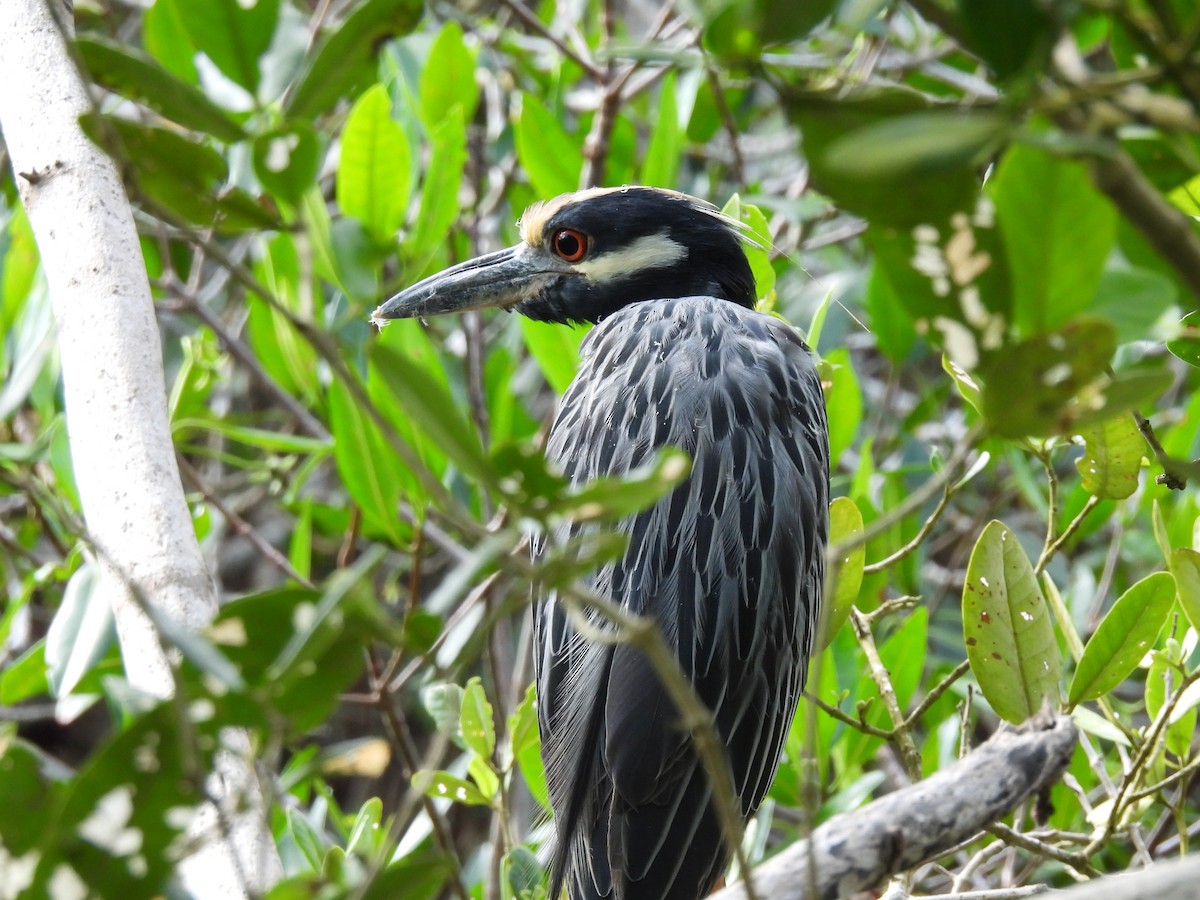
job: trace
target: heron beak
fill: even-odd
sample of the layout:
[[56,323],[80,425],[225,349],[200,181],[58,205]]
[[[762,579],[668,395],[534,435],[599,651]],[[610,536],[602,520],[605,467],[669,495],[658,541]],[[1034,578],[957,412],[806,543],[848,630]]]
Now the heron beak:
[[388,299],[372,312],[371,321],[381,327],[390,319],[426,317],[491,307],[507,309],[538,294],[557,279],[572,271],[569,265],[548,254],[534,249],[524,243],[467,261],[424,279]]

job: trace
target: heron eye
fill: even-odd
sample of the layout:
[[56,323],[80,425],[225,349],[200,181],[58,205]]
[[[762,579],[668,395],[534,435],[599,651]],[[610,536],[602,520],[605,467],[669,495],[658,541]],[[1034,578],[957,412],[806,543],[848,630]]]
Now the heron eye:
[[565,261],[574,263],[583,259],[587,251],[587,237],[582,233],[573,229],[561,229],[552,236],[551,248],[554,253]]

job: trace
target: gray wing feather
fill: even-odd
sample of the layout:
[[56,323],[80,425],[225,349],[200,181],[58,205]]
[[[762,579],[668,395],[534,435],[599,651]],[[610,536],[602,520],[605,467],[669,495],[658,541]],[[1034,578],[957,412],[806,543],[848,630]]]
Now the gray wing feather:
[[[562,400],[547,451],[574,483],[628,471],[646,462],[663,446],[682,447],[694,461],[688,481],[650,508],[619,524],[630,540],[624,558],[600,570],[588,586],[629,610],[656,619],[685,672],[712,713],[718,732],[725,742],[741,812],[751,816],[770,785],[803,683],[819,608],[827,530],[828,476],[827,426],[819,382],[809,353],[790,328],[776,320],[709,297],[638,303],[600,324],[587,339],[580,373]],[[543,749],[560,842],[552,879],[566,878],[574,900],[613,896],[626,900],[700,897],[719,875],[727,857],[709,800],[707,780],[650,665],[634,647],[592,644],[576,635],[552,594],[538,608],[536,661]]]

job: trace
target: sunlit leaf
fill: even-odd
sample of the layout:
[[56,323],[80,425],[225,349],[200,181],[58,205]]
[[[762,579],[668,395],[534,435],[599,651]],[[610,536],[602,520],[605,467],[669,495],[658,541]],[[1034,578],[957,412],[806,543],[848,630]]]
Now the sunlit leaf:
[[1073,705],[1105,695],[1127,677],[1151,648],[1175,599],[1175,583],[1170,573],[1158,572],[1144,578],[1124,593],[1108,612],[1087,644],[1070,686],[1069,703]]
[[670,188],[675,186],[681,155],[681,130],[679,124],[676,91],[677,74],[672,71],[664,78],[658,95],[659,99],[654,115],[653,124],[642,165],[642,184]]
[[[832,570],[828,577],[834,586],[832,595],[826,597],[822,628],[816,645],[823,649],[844,624],[857,597],[862,583],[866,552],[866,544],[859,542],[843,557],[833,561]],[[863,532],[863,517],[856,504],[847,497],[838,497],[831,502],[829,512],[830,525],[829,540],[830,546],[837,546],[858,538]]]
[[1127,747],[1130,746],[1130,741],[1120,729],[1102,716],[1085,706],[1075,706],[1071,711],[1071,719],[1076,726],[1089,734]]
[[464,42],[462,27],[456,20],[450,19],[442,27],[434,39],[420,77],[419,92],[422,119],[428,129],[435,129],[455,106],[459,107],[461,118],[467,123],[473,119],[479,95],[479,89],[474,76],[475,61],[474,55]]
[[529,94],[522,98],[521,111],[515,127],[516,150],[523,169],[537,192],[545,199],[578,189],[583,163],[583,156],[576,140],[566,133],[560,121],[542,102]]
[[1017,144],[1006,153],[989,185],[1003,233],[1013,280],[1015,324],[1026,337],[1060,326],[1089,306],[1100,283],[1104,266],[1115,241],[1117,214],[1111,203],[1095,188],[1083,163],[1056,158],[1041,150]]
[[491,801],[497,797],[500,785],[500,779],[489,760],[476,754],[469,759],[467,769],[468,774],[475,783],[483,797]]
[[538,729],[535,688],[531,683],[516,711],[509,717],[508,730],[511,738],[512,754],[531,793],[543,808],[548,809],[549,805],[544,766],[540,751],[540,739]]
[[359,220],[377,242],[382,244],[393,240],[405,217],[412,187],[412,156],[406,133],[391,116],[391,100],[384,85],[375,85],[363,94],[351,109],[342,133],[337,182],[337,200],[342,212]]
[[489,461],[481,446],[478,433],[461,413],[457,404],[439,379],[431,374],[427,368],[408,358],[382,341],[374,341],[369,350],[370,358],[395,397],[415,423],[464,473],[473,478],[487,478],[492,472]]
[[847,348],[839,347],[825,354],[824,359],[832,367],[830,384],[825,388],[825,397],[828,414],[829,430],[830,457],[834,465],[845,451],[852,446],[861,424],[863,412],[863,395]]
[[981,534],[970,557],[962,597],[964,634],[971,668],[986,699],[1000,717],[1017,724],[1038,712],[1044,704],[1058,705],[1060,660],[1051,617],[1036,580],[1032,566],[1015,534],[998,521],[991,521]]
[[743,244],[743,249],[750,264],[755,281],[756,296],[760,298],[770,297],[775,288],[776,275],[770,261],[770,253],[772,245],[770,227],[765,215],[757,206],[745,202],[735,193],[722,209],[723,213],[747,226],[749,241]]
[[374,422],[362,411],[349,391],[338,382],[330,384],[331,429],[334,437],[334,458],[345,485],[373,530],[386,536],[396,545],[404,543],[398,521],[402,484],[394,452]]
[[447,233],[460,212],[459,191],[467,155],[466,131],[462,110],[455,106],[432,129],[430,136],[431,152],[421,188],[420,207],[405,248],[409,257],[420,260],[447,240]]
[[539,322],[521,317],[520,327],[527,348],[539,365],[547,381],[556,393],[563,393],[574,379],[579,359],[579,348],[588,331],[586,327],[569,328],[555,323]]

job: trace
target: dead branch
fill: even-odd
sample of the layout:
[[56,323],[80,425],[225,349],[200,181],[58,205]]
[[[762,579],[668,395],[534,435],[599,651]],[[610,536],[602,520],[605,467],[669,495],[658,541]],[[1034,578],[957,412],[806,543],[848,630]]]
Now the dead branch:
[[[814,897],[836,898],[877,887],[893,874],[934,859],[1004,816],[1028,796],[1054,782],[1068,766],[1076,743],[1076,732],[1068,717],[1045,714],[1015,729],[1005,728],[959,762],[921,782],[888,795],[855,812],[836,816],[816,830],[810,840],[798,842],[754,870],[754,884],[760,896],[783,900]],[[714,894],[711,900],[742,900],[746,896],[741,882]]]

